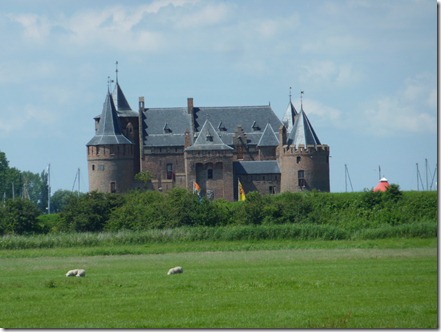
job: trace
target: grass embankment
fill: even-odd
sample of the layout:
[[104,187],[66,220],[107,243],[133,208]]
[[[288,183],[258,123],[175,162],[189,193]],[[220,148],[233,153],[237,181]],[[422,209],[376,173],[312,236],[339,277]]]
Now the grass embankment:
[[29,236],[15,235],[3,236],[0,241],[0,249],[64,248],[82,246],[114,246],[140,244],[167,243],[202,241],[223,241],[298,240],[361,240],[389,238],[432,238],[437,236],[437,222],[418,223],[395,225],[383,225],[350,230],[343,227],[334,225],[298,224],[267,225],[251,226],[199,227],[181,227],[173,229],[156,229],[140,231],[101,232],[95,233],[90,232],[80,233],[53,233],[42,235],[33,235]]
[[[126,248],[137,254],[102,256],[93,251],[104,247],[10,250],[3,250],[2,254],[19,254],[12,258],[0,257],[0,295],[2,302],[0,309],[0,326],[9,328],[279,328],[437,328],[437,240],[433,239],[394,239],[351,241],[220,241],[212,243],[207,241],[119,245],[117,251]],[[63,273],[75,267],[86,268],[86,278],[66,278]],[[185,268],[182,275],[166,276],[167,269],[180,264]],[[78,254],[84,249],[85,255]]]

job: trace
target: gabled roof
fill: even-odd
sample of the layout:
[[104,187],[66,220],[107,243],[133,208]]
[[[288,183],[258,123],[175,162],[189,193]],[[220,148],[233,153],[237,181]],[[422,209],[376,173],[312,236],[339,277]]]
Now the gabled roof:
[[87,144],[87,146],[98,145],[130,144],[132,144],[132,142],[122,134],[122,132],[114,103],[109,91],[104,102],[103,108],[97,130],[95,135]]
[[234,172],[239,175],[264,174],[280,174],[280,169],[278,164],[276,160],[266,160],[262,161],[240,161],[234,163]]
[[306,114],[302,107],[301,110],[296,117],[294,125],[292,130],[289,135],[287,142],[287,145],[292,145],[297,147],[302,143],[305,147],[308,145],[312,145],[316,146],[321,144]]
[[291,132],[292,129],[295,121],[295,117],[296,117],[298,113],[295,108],[291,101],[292,100],[290,100],[284,115],[282,119],[283,124],[286,126],[287,130],[287,132]]
[[233,150],[233,148],[229,146],[224,143],[215,129],[211,123],[207,120],[206,120],[197,137],[192,146],[188,147],[186,150]]
[[279,142],[279,141],[271,125],[268,123],[265,128],[263,134],[262,134],[258,143],[257,146],[262,147],[271,147],[278,146]]
[[133,111],[130,106],[118,82],[119,81],[117,81],[114,89],[112,94],[112,98],[117,112],[119,117],[137,117],[138,113]]

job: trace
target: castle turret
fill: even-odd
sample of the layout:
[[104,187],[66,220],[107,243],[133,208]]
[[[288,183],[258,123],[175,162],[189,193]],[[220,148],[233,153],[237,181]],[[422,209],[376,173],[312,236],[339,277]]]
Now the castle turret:
[[89,182],[89,190],[103,192],[124,192],[131,189],[134,177],[134,143],[125,136],[124,136],[112,96],[109,91],[105,99],[102,112],[100,117],[96,119],[96,135],[87,143]]
[[309,190],[330,191],[329,168],[329,146],[321,143],[302,107],[300,111],[296,116],[294,125],[286,140],[286,144],[279,142],[278,154],[281,171],[281,191],[296,191]]

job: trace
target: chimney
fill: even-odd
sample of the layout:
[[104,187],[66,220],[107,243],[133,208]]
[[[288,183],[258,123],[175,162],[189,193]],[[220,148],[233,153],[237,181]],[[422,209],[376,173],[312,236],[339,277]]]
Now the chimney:
[[189,130],[188,129],[185,131],[184,140],[184,149],[185,149],[191,145],[191,139]]
[[140,97],[139,98],[139,109],[143,111],[144,111],[144,97],[142,96]]
[[187,98],[187,102],[188,114],[192,114],[193,112],[194,105],[193,98]]

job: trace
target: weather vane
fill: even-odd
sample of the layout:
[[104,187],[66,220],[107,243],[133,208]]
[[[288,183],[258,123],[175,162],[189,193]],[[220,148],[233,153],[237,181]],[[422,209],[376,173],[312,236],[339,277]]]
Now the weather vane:
[[116,71],[115,69],[116,75],[116,81],[118,84],[118,61],[116,61],[115,65],[116,67]]
[[303,108],[303,97],[304,91],[301,91],[300,94],[301,104],[301,108]]
[[109,75],[108,77],[107,83],[108,85],[108,90],[110,93],[110,86],[112,82],[113,84],[114,80],[111,79]]

